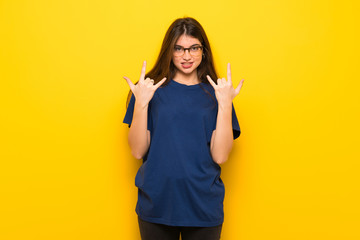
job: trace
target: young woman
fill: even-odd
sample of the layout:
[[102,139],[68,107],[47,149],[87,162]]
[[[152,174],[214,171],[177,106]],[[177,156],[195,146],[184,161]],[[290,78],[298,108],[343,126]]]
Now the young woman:
[[234,98],[240,91],[243,81],[234,89],[231,78],[230,64],[228,64],[227,78],[218,78],[214,67],[213,58],[208,39],[201,25],[194,18],[181,18],[174,21],[168,29],[162,44],[161,50],[154,67],[146,75],[146,62],[143,63],[140,79],[135,86],[129,78],[124,77],[130,88],[127,111],[124,120],[130,127],[128,139],[132,154],[136,159],[143,159],[143,164],[139,169],[135,178],[135,184],[138,188],[138,201],[135,209],[138,216],[140,233],[143,240],[158,239],[179,239],[180,233],[183,240],[198,239],[214,240],[220,237],[224,216],[223,211],[224,185],[220,177],[221,169],[220,165],[227,160],[235,139],[240,135],[240,128],[232,102]]

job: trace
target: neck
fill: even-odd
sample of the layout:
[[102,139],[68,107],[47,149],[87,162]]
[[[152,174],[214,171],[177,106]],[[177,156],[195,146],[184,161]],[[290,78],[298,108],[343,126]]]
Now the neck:
[[175,81],[183,84],[190,85],[194,85],[200,83],[200,82],[197,76],[197,71],[194,71],[190,74],[185,74],[178,71],[177,71],[174,78]]

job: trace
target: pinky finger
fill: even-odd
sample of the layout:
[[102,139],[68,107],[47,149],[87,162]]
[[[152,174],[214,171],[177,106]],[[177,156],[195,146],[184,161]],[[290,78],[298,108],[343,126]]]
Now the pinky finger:
[[154,85],[156,89],[162,85],[166,80],[168,78],[164,77],[163,79],[159,81],[156,85]]

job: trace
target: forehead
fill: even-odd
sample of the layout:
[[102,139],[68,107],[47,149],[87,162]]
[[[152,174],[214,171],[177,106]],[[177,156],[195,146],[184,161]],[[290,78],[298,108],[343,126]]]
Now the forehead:
[[175,44],[178,45],[185,47],[189,47],[195,44],[201,44],[201,43],[198,39],[188,35],[183,35],[185,34],[181,35]]

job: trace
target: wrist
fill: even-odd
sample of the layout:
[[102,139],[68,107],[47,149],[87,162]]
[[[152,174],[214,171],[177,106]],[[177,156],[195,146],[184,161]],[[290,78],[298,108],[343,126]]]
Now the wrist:
[[139,110],[147,110],[148,108],[148,103],[143,103],[135,101],[135,106],[133,107]]
[[227,101],[225,102],[218,102],[218,109],[221,110],[232,110],[232,103],[231,101]]

